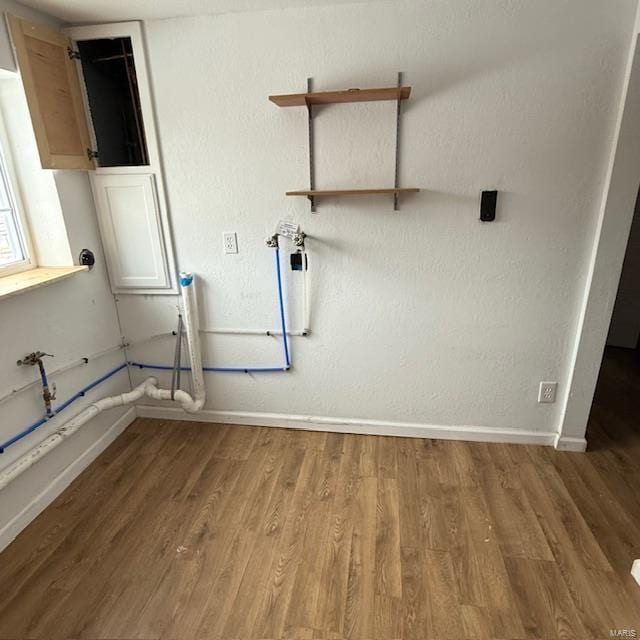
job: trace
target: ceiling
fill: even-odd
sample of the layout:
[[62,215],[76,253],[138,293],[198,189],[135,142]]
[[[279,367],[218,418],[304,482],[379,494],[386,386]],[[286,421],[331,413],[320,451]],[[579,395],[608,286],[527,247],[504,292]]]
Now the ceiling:
[[[346,4],[361,0],[19,0],[21,4],[42,11],[67,22],[112,22],[130,20],[147,20],[183,16],[191,16],[237,12],[322,5]],[[369,2],[377,0],[363,0]]]

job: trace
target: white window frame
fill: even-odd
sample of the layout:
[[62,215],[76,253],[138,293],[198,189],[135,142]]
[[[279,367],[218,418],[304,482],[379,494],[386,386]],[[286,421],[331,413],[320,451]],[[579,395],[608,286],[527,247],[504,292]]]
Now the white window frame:
[[23,204],[15,171],[12,162],[9,140],[0,110],[0,181],[3,173],[7,183],[9,203],[15,215],[19,234],[25,256],[23,260],[6,266],[0,266],[0,278],[33,269],[37,266],[34,260],[33,244],[30,235],[30,231]]

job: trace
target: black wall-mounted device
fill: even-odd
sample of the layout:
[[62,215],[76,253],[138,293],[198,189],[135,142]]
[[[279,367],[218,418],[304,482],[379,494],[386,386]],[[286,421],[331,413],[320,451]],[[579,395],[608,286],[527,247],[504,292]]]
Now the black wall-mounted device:
[[92,251],[88,249],[83,249],[80,254],[79,261],[80,265],[88,266],[90,270],[95,264],[95,257]]
[[495,221],[496,211],[498,190],[484,190],[481,194],[480,216],[480,220],[484,222]]
[[306,254],[299,250],[290,255],[291,269],[294,271],[307,271],[307,258]]

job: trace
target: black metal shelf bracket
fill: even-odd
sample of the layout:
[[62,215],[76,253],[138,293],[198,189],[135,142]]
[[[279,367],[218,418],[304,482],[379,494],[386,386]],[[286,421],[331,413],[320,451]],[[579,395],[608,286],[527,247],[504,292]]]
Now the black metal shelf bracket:
[[[309,190],[314,192],[316,183],[315,176],[315,150],[314,119],[313,104],[307,100],[308,124],[308,150],[309,172]],[[398,91],[398,96],[396,110],[395,135],[394,189],[400,189],[400,162],[401,128],[402,102],[400,91]],[[316,199],[312,194],[307,196],[310,203],[310,209],[313,213],[317,212]],[[395,192],[393,198],[393,211],[399,211],[399,193]],[[307,80],[307,93],[313,93],[313,78],[309,77]],[[397,85],[399,89],[403,86],[403,73],[398,71],[397,78]]]
[[[399,189],[400,155],[401,123],[401,109],[402,101],[400,98],[400,92],[398,92],[398,96],[396,114],[396,125],[395,148],[395,167],[394,188]],[[394,211],[399,211],[399,195],[397,191],[394,195]],[[398,71],[397,84],[398,88],[402,87],[403,79],[403,73]]]
[[[307,102],[308,120],[308,138],[309,160],[309,176],[310,190],[315,190],[315,176],[314,145],[314,133],[313,110],[313,105]],[[316,211],[316,205],[314,196],[308,196],[310,203],[310,209],[314,214]],[[307,93],[311,93],[313,90],[313,79],[309,77],[307,80]]]

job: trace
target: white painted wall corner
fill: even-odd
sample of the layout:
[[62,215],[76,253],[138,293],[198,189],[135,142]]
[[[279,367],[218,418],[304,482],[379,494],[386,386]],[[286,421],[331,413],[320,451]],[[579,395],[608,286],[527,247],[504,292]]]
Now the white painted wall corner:
[[559,432],[555,438],[554,446],[558,451],[577,452],[585,452],[587,448],[587,440],[583,437],[574,437],[562,436]]
[[37,496],[19,513],[0,530],[0,551],[6,548],[16,537],[31,522],[63,492],[80,473],[94,461],[136,418],[136,408],[132,407],[115,421],[96,442],[68,466]]

